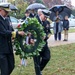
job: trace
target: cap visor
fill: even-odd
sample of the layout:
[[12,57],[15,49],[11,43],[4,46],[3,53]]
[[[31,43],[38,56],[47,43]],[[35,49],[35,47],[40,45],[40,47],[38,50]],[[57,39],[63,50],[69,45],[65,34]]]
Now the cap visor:
[[3,8],[5,11],[10,12],[12,10],[8,8]]

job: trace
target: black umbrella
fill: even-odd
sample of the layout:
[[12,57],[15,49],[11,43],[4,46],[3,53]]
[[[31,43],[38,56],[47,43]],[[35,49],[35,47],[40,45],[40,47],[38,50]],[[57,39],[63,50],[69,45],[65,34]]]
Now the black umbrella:
[[18,8],[12,4],[10,3],[0,3],[1,6],[8,7],[9,6],[11,10],[17,10]]
[[12,4],[10,4],[10,9],[13,10],[18,10],[18,8]]
[[27,10],[34,10],[37,9],[35,10],[40,9],[45,9],[46,8],[43,4],[39,3],[32,3],[34,4],[30,4],[26,9]]
[[50,18],[52,21],[55,16],[57,11],[59,12],[59,16],[60,14],[63,18],[63,20],[66,15],[69,17],[70,17],[72,11],[71,10],[71,9],[64,5],[57,5],[53,6],[50,10],[51,12],[50,17]]
[[[68,14],[64,12],[62,12],[58,15],[60,18],[60,20],[62,20],[66,17],[64,16],[68,16]],[[56,15],[54,12],[51,12],[50,17],[50,18],[53,22]]]

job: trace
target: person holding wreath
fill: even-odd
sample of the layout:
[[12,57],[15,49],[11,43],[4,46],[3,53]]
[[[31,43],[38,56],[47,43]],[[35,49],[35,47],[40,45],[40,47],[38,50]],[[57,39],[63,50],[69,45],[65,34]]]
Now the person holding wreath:
[[12,38],[14,38],[18,36],[18,35],[23,36],[26,34],[22,31],[16,31],[18,32],[12,31],[11,27],[7,18],[7,16],[9,12],[10,11],[11,11],[10,7],[9,6],[11,5],[8,4],[7,6],[3,5],[0,5],[0,66],[1,74],[0,75],[10,75],[12,72],[14,68],[14,58],[12,44]]
[[44,25],[48,25],[46,23],[46,19],[45,19],[47,16],[46,12],[41,9],[38,9],[38,15],[36,17],[40,24],[44,27],[44,31],[46,34],[47,35],[43,38],[46,43],[42,49],[39,56],[34,56],[34,61],[35,67],[36,75],[42,75],[41,71],[43,71],[43,70],[49,61],[51,57],[49,47],[48,49],[47,39],[50,37],[48,37],[46,32],[47,30],[46,26]]

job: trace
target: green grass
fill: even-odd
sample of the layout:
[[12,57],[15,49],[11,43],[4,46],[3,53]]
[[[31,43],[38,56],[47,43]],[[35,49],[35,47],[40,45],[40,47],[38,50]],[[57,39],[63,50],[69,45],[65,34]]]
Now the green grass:
[[[75,32],[75,28],[69,28],[68,33],[72,33]],[[52,34],[54,34],[53,31],[54,30],[51,30]],[[63,34],[63,31],[62,32]]]
[[[51,52],[51,59],[43,71],[43,75],[75,75],[75,44],[68,44],[70,45],[65,45],[61,46],[53,47],[50,48]],[[23,67],[19,67],[17,66],[21,63],[20,62],[19,56],[15,56],[15,68],[11,75],[35,75],[34,64],[33,59],[28,58],[27,61],[28,61],[28,65],[26,67],[22,66]]]
[[70,28],[69,31],[69,33],[71,33],[75,32],[75,28]]

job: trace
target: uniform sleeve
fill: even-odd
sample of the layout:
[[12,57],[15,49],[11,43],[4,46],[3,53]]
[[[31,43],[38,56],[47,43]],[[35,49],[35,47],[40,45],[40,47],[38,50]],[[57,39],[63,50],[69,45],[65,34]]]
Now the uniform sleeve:
[[0,27],[0,35],[4,37],[16,37],[16,32],[12,31],[13,30],[8,30],[0,23],[1,24]]

